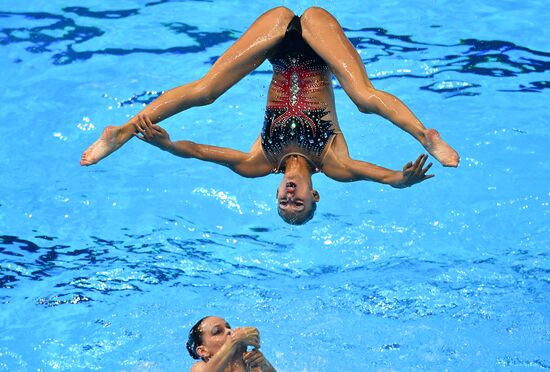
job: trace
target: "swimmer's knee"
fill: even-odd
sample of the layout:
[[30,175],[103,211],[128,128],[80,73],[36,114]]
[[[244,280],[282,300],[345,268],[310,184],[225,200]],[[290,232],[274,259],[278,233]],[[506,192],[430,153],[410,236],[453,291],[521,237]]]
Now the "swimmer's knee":
[[322,8],[318,7],[311,7],[306,9],[303,13],[301,17],[301,24],[304,37],[305,38],[311,37],[317,33],[320,28],[332,27],[336,26],[340,27],[337,20],[329,12]]
[[323,8],[315,6],[314,6],[307,8],[303,13],[301,17],[302,25],[310,21],[318,19],[325,19],[323,20],[330,19],[334,19],[334,18],[331,13],[330,13],[326,10]]
[[262,17],[269,17],[277,20],[286,31],[287,24],[288,25],[295,15],[293,11],[286,7],[282,6],[278,6],[278,7],[273,8],[268,11],[261,16]]
[[279,7],[272,8],[272,9],[268,11],[268,13],[272,13],[278,16],[283,17],[294,17],[294,12],[288,8],[284,6],[277,6]]

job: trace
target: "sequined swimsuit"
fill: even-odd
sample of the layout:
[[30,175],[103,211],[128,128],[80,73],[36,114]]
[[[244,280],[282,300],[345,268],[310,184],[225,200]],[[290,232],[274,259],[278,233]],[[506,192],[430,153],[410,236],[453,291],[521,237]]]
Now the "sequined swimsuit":
[[319,76],[328,70],[327,65],[302,38],[301,31],[300,18],[295,16],[288,26],[284,39],[269,60],[273,66],[274,76],[271,86],[276,98],[267,105],[261,137],[262,148],[266,157],[274,167],[273,172],[281,171],[281,167],[288,156],[296,154],[305,157],[316,171],[321,170],[325,151],[328,147],[335,133],[332,121],[323,119],[328,113],[327,104],[315,99],[312,93],[321,91],[327,83],[320,80]]

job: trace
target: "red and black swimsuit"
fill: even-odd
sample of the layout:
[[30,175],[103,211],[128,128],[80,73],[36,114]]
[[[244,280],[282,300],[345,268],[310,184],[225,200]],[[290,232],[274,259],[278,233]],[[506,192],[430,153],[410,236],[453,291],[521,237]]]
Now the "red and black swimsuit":
[[295,16],[288,26],[285,36],[275,53],[269,58],[274,70],[274,77],[270,87],[276,98],[269,103],[266,109],[261,139],[262,146],[267,159],[274,165],[276,171],[278,171],[284,159],[291,154],[303,155],[313,166],[318,171],[321,167],[325,149],[335,133],[331,121],[322,119],[329,113],[326,108],[327,104],[314,99],[311,93],[325,89],[327,83],[319,79],[319,73],[327,72],[327,65],[302,38],[301,31],[300,18]]

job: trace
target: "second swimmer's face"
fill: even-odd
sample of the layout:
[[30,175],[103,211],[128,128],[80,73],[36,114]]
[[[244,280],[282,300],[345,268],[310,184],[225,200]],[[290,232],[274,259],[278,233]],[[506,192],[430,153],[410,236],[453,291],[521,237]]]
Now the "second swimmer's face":
[[223,318],[215,317],[208,317],[202,321],[200,328],[201,328],[201,335],[202,345],[197,348],[197,353],[204,359],[208,359],[217,353],[231,333],[231,328],[227,322]]
[[309,182],[299,179],[290,180],[286,179],[283,179],[276,192],[278,208],[278,212],[285,222],[298,225],[307,222],[312,216],[316,208],[316,204],[320,199],[318,192],[314,190]]

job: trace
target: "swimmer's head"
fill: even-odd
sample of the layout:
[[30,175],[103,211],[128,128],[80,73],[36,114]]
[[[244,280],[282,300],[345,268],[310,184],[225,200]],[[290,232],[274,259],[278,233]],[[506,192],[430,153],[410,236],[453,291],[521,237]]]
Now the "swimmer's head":
[[317,207],[317,203],[320,199],[319,193],[313,189],[310,177],[284,177],[276,191],[278,213],[285,222],[295,225],[302,225],[309,221],[314,215]]
[[225,320],[221,318],[213,316],[207,316],[198,321],[190,330],[188,340],[186,344],[187,349],[191,357],[198,359],[207,360],[217,353],[231,333],[231,328]]

